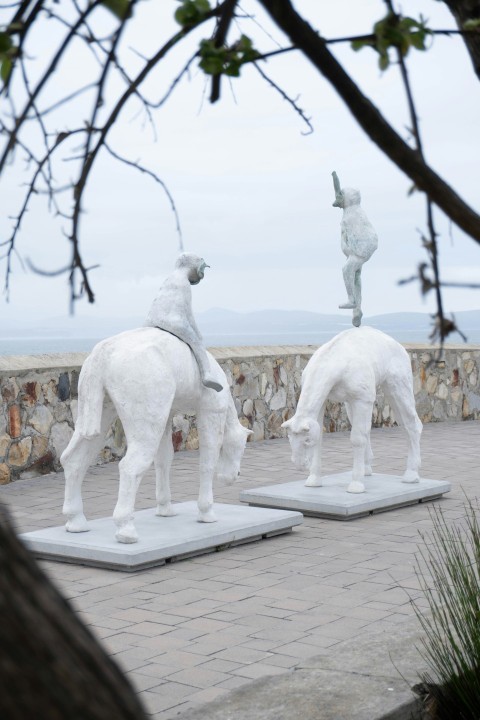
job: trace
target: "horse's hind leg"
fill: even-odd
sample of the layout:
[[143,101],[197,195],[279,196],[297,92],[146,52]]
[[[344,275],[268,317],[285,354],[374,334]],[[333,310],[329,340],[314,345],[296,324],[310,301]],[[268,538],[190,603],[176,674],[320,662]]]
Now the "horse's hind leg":
[[156,498],[157,504],[156,515],[165,517],[177,515],[171,504],[170,479],[170,470],[173,458],[174,452],[170,429],[172,424],[169,421],[163,435],[157,452],[154,460],[156,476]]
[[407,466],[403,478],[403,482],[408,483],[415,483],[419,482],[419,473],[421,462],[420,445],[420,441],[422,429],[422,424],[417,414],[415,406],[415,401],[412,384],[410,367],[406,376],[398,376],[393,379],[386,382],[386,389],[388,393],[391,404],[400,422],[404,427],[406,431],[408,439],[408,449]]
[[64,469],[65,483],[65,496],[63,508],[63,514],[67,517],[66,528],[67,532],[83,532],[88,530],[88,525],[83,510],[83,503],[81,491],[84,478],[88,469],[103,446],[105,436],[115,417],[115,411],[112,405],[107,400],[103,408],[100,426],[100,434],[87,438],[81,435],[76,429],[67,447],[61,457],[61,462]]

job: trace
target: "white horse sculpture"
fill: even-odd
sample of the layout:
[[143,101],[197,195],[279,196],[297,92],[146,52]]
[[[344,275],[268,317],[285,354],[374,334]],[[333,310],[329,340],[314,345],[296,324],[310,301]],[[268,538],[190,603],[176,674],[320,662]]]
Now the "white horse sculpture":
[[83,365],[79,380],[78,417],[71,441],[61,456],[66,482],[63,512],[67,519],[66,528],[70,533],[89,530],[83,510],[81,488],[87,469],[103,446],[105,436],[116,414],[121,419],[127,442],[127,451],[119,466],[120,483],[118,499],[113,516],[117,528],[116,537],[119,542],[132,543],[139,539],[133,522],[135,498],[142,477],[154,462],[156,472],[157,515],[170,516],[175,514],[171,501],[169,473],[173,457],[171,433],[171,419],[175,413],[196,412],[200,447],[200,488],[198,502],[199,522],[215,522],[212,487],[214,475],[225,482],[233,482],[237,477],[247,438],[251,431],[240,425],[225,375],[213,357],[208,353],[211,375],[224,387],[220,393],[202,386],[198,365],[188,345],[169,333],[158,329],[145,327],[117,335],[97,344]]
[[360,493],[365,491],[363,476],[372,474],[371,464],[373,457],[370,442],[372,412],[377,386],[383,386],[398,420],[403,424],[407,433],[409,445],[407,467],[402,482],[413,483],[419,482],[421,421],[416,413],[410,359],[405,349],[391,337],[370,327],[351,328],[339,334],[316,351],[305,368],[302,377],[302,388],[295,416],[282,425],[287,431],[292,450],[292,460],[299,469],[310,470],[305,486],[322,486],[321,459],[323,418],[327,399],[345,403],[346,411],[352,427],[351,440],[353,447],[353,476],[347,490],[352,493]]

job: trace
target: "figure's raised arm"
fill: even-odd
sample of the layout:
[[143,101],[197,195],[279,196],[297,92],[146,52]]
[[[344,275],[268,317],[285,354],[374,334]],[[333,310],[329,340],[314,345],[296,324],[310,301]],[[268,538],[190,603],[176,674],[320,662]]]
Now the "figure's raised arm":
[[343,194],[341,188],[339,179],[335,171],[333,171],[332,174],[333,181],[335,194],[335,201],[333,204],[334,207],[343,207]]

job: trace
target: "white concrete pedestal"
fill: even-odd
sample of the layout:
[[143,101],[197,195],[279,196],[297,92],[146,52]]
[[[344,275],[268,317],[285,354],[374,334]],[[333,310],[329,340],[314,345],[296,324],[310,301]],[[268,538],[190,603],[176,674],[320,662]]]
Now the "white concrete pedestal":
[[139,538],[138,542],[131,544],[118,543],[115,539],[115,526],[111,517],[94,520],[89,523],[90,531],[81,533],[68,533],[63,526],[25,533],[20,536],[30,550],[39,558],[128,571],[139,570],[192,556],[215,551],[290,531],[293,527],[302,523],[303,517],[299,512],[285,511],[225,504],[215,504],[214,509],[219,521],[212,523],[201,523],[197,521],[198,509],[195,501],[174,504],[177,515],[170,517],[156,517],[154,508],[135,512],[135,523]]
[[440,497],[451,489],[450,482],[426,479],[414,484],[403,483],[401,476],[374,473],[373,475],[363,478],[366,492],[359,494],[348,493],[346,489],[352,479],[352,471],[324,476],[322,487],[305,487],[304,481],[299,481],[273,485],[240,491],[240,500],[254,506],[286,509],[299,511],[306,515],[343,520],[347,520],[371,514],[431,500]]

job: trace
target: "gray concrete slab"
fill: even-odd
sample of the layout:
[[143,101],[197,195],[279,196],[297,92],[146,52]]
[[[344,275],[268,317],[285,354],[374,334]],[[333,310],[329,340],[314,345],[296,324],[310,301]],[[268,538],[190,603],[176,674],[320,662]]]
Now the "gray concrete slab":
[[156,517],[154,508],[139,511],[135,515],[135,523],[139,537],[138,542],[130,544],[119,543],[114,538],[115,527],[111,516],[89,522],[89,532],[67,533],[63,525],[22,534],[21,538],[34,553],[39,558],[126,571],[141,570],[163,564],[170,561],[221,550],[240,544],[288,532],[304,521],[301,513],[296,512],[220,504],[215,504],[214,509],[218,519],[215,523],[202,523],[197,521],[198,509],[194,501],[173,504],[177,515],[170,517]]
[[275,677],[268,677],[234,691],[227,696],[180,715],[179,720],[269,720],[291,720],[298,717],[307,720],[418,720],[422,717],[421,699],[412,692],[412,687],[419,682],[420,675],[429,669],[419,650],[421,646],[419,626],[416,621],[409,620],[396,627],[386,638],[384,632],[372,634],[366,638],[342,642],[327,656],[321,656],[298,664],[294,671]]
[[341,520],[349,520],[375,513],[382,512],[438,498],[452,489],[449,482],[426,479],[422,479],[417,483],[404,483],[401,476],[376,473],[364,479],[365,492],[358,494],[347,492],[347,488],[352,479],[352,471],[324,476],[322,487],[306,487],[303,481],[298,481],[242,490],[240,494],[240,500],[253,506],[279,508],[299,511],[306,515]]

